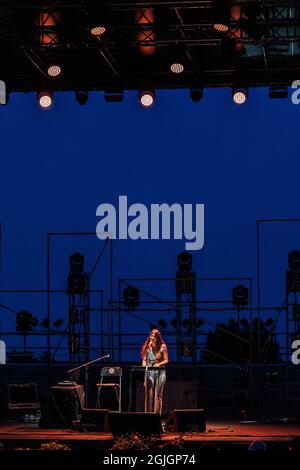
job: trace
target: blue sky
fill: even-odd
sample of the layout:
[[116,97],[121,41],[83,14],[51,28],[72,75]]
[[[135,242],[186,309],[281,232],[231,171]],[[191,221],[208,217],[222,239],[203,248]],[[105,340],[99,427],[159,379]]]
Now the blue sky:
[[[118,195],[127,195],[130,203],[205,203],[205,244],[202,250],[194,253],[194,268],[199,276],[253,276],[256,287],[256,220],[262,218],[281,218],[300,217],[299,202],[299,182],[300,166],[298,144],[300,106],[293,105],[290,100],[270,100],[266,89],[251,89],[247,103],[240,107],[232,104],[230,89],[205,90],[203,101],[197,104],[191,102],[188,91],[157,91],[155,106],[149,110],[141,109],[135,92],[125,93],[124,103],[106,104],[101,93],[92,93],[86,106],[78,106],[72,93],[56,93],[52,110],[44,112],[39,109],[33,94],[12,94],[8,106],[0,108],[2,165],[0,191],[1,203],[1,221],[3,229],[1,271],[2,289],[45,289],[45,277],[46,232],[65,231],[95,231],[97,220],[95,213],[98,205],[104,202],[117,203]],[[116,241],[114,245],[115,297],[118,277],[171,277],[175,274],[177,253],[184,249],[183,241],[149,241]],[[269,224],[262,228],[262,303],[266,306],[280,305],[284,297],[284,274],[289,249],[300,248],[300,224]],[[85,242],[74,239],[57,242],[53,250],[53,287],[64,288],[69,253],[78,249],[86,252],[88,270],[93,263],[102,244],[94,237]],[[199,285],[198,297],[231,298],[231,288],[224,285],[208,289]],[[17,309],[27,302],[23,299],[2,297],[2,301]],[[1,327],[8,326],[15,320],[1,310]],[[98,282],[106,287],[107,266],[104,261]],[[170,295],[171,291],[160,288],[159,295]],[[45,317],[42,304],[36,316]]]

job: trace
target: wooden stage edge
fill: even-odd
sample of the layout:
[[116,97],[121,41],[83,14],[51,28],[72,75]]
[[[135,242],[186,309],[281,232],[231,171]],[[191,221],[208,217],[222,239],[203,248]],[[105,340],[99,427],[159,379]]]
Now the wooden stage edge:
[[[240,444],[248,445],[255,440],[262,440],[271,445],[279,444],[283,447],[288,447],[291,440],[296,437],[300,438],[300,424],[280,423],[253,423],[253,424],[237,422],[214,421],[207,421],[206,432],[202,433],[184,433],[183,436],[186,445],[217,443],[225,445],[233,444]],[[71,447],[90,447],[102,445],[109,448],[112,443],[113,437],[110,433],[96,432],[83,432],[65,429],[41,429],[36,425],[12,422],[0,422],[0,442],[4,445],[4,449],[11,449],[23,446],[35,448],[39,447],[41,443],[50,441],[65,442],[69,442]],[[163,432],[160,438],[162,444],[169,442],[180,435],[180,433],[170,432]]]

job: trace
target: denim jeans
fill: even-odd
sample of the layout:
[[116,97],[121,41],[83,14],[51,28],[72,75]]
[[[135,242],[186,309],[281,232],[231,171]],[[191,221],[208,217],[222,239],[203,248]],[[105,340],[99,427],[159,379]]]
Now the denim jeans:
[[163,391],[166,380],[166,374],[165,370],[159,370],[155,371],[147,371],[145,379],[145,407],[144,412],[158,412],[161,416],[162,412],[162,407]]

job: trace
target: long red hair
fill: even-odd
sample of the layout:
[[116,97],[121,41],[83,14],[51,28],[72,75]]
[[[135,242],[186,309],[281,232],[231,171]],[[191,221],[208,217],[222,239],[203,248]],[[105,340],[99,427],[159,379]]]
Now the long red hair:
[[165,344],[162,338],[160,331],[158,329],[154,329],[149,333],[148,337],[143,345],[141,349],[141,357],[144,358],[148,352],[150,340],[150,336],[154,334],[156,341],[155,349],[153,348],[154,355],[155,353],[156,355],[159,351],[162,345]]

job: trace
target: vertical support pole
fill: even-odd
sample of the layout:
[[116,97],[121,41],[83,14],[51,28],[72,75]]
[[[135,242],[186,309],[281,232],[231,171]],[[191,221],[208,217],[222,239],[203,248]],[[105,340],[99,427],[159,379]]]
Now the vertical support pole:
[[119,363],[121,363],[122,359],[122,352],[121,333],[121,312],[122,314],[121,308],[122,310],[121,304],[122,300],[121,299],[122,292],[121,291],[121,279],[119,279],[118,284],[118,345],[119,353],[118,355],[119,359]]
[[110,249],[109,254],[110,258],[109,259],[109,283],[110,281],[109,290],[109,306],[110,304],[109,313],[109,322],[110,328],[109,326],[110,344],[110,354],[113,362],[115,358],[114,343],[114,331],[113,310],[113,244],[112,239],[110,236],[109,243]]
[[288,355],[289,347],[289,297],[288,284],[286,281],[286,285],[285,306],[285,310],[286,316],[285,314],[286,332],[286,402],[288,402],[289,398],[289,353]]
[[260,279],[260,242],[260,222],[258,219],[256,222],[256,230],[257,252],[257,302],[258,310],[257,308],[258,318],[258,338],[257,347],[258,349],[257,354],[257,361],[260,362],[261,342],[261,324],[260,326],[261,318],[261,306]]

